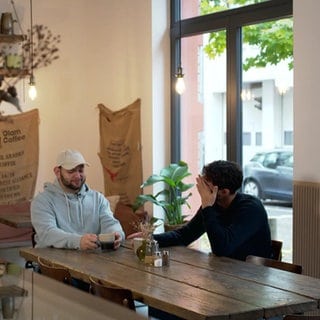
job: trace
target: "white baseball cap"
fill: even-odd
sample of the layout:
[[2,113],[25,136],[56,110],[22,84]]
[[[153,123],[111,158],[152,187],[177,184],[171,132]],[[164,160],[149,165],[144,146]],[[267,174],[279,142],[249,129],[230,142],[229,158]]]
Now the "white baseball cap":
[[89,165],[84,158],[80,152],[75,150],[68,149],[59,153],[57,158],[56,165],[58,167],[62,167],[67,170],[70,170],[76,167],[81,164],[89,166]]

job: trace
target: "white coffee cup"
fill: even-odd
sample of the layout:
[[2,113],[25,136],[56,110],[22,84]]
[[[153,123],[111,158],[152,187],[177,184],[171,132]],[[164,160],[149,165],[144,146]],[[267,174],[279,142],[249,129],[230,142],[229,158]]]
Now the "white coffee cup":
[[137,238],[133,238],[133,247],[134,253],[136,253],[138,248],[142,245],[144,238],[140,237],[135,237]]
[[98,238],[101,248],[102,251],[109,249],[113,249],[114,248],[115,234],[113,233],[103,233],[98,235]]

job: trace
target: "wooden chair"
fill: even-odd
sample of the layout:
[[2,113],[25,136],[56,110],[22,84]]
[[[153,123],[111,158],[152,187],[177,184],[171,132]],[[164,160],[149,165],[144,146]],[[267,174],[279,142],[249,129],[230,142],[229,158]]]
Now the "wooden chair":
[[281,261],[282,259],[282,250],[283,242],[281,241],[276,240],[272,240],[272,244],[273,258],[275,260]]
[[[32,261],[26,261],[25,264],[25,268],[31,268],[35,270],[36,271],[37,271],[37,267],[39,267]],[[36,244],[35,238],[36,232],[34,228],[32,226],[32,232],[31,237],[32,247],[34,248]]]
[[299,274],[303,273],[302,272],[302,266],[300,265],[284,262],[272,259],[265,258],[251,255],[250,255],[246,257],[246,262],[249,262],[258,265],[262,265],[287,271]]
[[40,273],[53,279],[63,282],[67,284],[71,284],[71,276],[68,270],[64,268],[56,266],[48,261],[44,259],[39,257],[38,259],[38,263],[40,271]]
[[320,316],[316,315],[309,315],[311,316],[305,315],[287,315],[285,316],[284,316],[283,320],[320,320]]
[[126,289],[107,285],[102,283],[102,282],[97,280],[90,277],[90,291],[93,295],[98,296],[115,303],[119,304],[128,308],[135,311],[135,305],[133,297],[131,290]]

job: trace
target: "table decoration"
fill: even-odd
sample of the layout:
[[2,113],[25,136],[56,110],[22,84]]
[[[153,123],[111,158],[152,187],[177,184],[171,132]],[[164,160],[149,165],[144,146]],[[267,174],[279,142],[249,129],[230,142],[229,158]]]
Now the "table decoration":
[[142,243],[140,247],[135,252],[140,261],[144,262],[145,261],[146,251],[149,246],[150,248],[153,240],[153,233],[155,229],[159,226],[159,219],[158,219],[154,217],[150,217],[152,218],[148,219],[144,222],[140,222],[135,225],[135,228],[138,230],[136,231],[141,233]]

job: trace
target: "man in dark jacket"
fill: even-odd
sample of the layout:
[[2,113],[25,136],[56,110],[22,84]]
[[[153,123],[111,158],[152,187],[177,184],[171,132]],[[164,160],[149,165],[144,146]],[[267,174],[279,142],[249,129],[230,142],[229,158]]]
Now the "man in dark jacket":
[[235,162],[219,160],[208,164],[203,169],[202,175],[197,177],[197,188],[201,198],[201,206],[194,217],[184,226],[176,230],[154,235],[154,239],[158,241],[161,247],[177,245],[188,245],[197,239],[206,232],[210,242],[212,252],[218,256],[225,256],[244,261],[247,255],[255,255],[263,257],[272,258],[272,254],[270,230],[266,211],[260,200],[250,195],[238,192],[242,184],[243,176],[241,168]]

